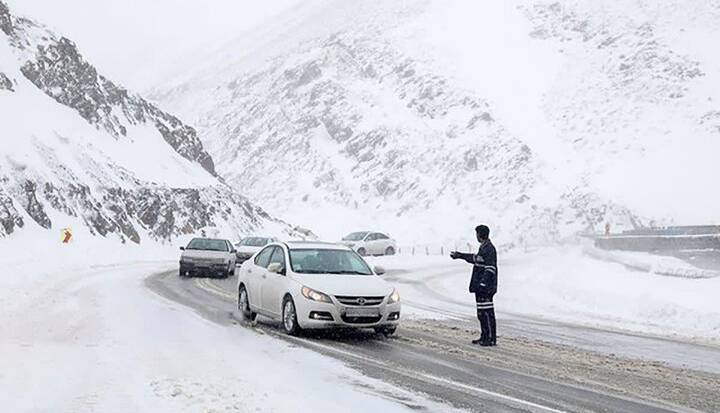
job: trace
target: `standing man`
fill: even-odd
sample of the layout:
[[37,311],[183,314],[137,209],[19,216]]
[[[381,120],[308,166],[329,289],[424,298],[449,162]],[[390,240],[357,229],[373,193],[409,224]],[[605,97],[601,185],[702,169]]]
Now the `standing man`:
[[489,228],[484,225],[480,225],[475,228],[477,240],[481,243],[477,254],[463,253],[456,251],[451,252],[450,257],[454,259],[462,259],[473,265],[473,269],[468,292],[475,293],[477,313],[481,328],[481,338],[472,341],[473,344],[479,344],[483,346],[496,346],[496,323],[494,310],[493,297],[497,290],[497,255],[496,250],[489,238]]

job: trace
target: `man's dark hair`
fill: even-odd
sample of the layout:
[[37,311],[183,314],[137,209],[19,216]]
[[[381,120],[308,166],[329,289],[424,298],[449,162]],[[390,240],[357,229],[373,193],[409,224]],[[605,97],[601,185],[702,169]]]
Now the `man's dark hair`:
[[490,230],[488,226],[484,225],[478,225],[475,229],[476,232],[478,236],[484,239],[488,239],[489,238]]

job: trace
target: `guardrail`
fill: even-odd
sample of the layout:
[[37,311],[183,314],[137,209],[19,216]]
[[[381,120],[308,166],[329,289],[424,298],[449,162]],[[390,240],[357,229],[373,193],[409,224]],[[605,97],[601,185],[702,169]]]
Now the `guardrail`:
[[398,254],[416,256],[436,256],[449,255],[451,251],[472,252],[477,252],[477,244],[464,243],[466,244],[457,243],[459,244],[446,245],[430,244],[404,245],[398,245]]
[[644,228],[624,231],[620,234],[612,234],[592,237],[596,246],[603,249],[611,249],[648,252],[661,252],[695,250],[720,250],[720,226],[712,225],[701,225],[699,226],[672,226],[666,227]]
[[680,235],[658,236],[634,235],[620,235],[618,236],[607,236],[595,238],[595,245],[600,248],[605,249],[612,249],[649,252],[656,251],[710,250],[720,250],[720,235]]
[[642,228],[623,231],[621,235],[633,235],[662,236],[685,235],[720,235],[720,225],[697,225],[695,226],[676,226],[658,227]]

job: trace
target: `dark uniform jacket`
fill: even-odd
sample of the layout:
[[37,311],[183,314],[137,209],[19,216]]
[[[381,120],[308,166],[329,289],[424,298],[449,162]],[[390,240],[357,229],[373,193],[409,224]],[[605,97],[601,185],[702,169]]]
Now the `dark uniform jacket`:
[[489,239],[481,245],[477,254],[463,253],[459,256],[469,263],[473,264],[473,269],[469,287],[469,292],[477,294],[482,297],[486,297],[491,298],[497,292],[497,278],[498,274],[496,249]]

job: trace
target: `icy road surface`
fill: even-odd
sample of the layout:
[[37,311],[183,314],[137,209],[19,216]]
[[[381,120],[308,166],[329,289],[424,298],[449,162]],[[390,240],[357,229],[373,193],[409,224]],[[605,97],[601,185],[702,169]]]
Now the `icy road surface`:
[[[251,324],[239,321],[235,307],[235,277],[222,280],[204,278],[180,279],[175,270],[152,275],[146,282],[150,288],[167,298],[184,304],[206,318],[230,329],[239,329],[292,344],[299,349],[310,349],[344,362],[363,373],[357,375],[377,379],[416,394],[423,394],[438,402],[450,404],[457,408],[480,412],[539,412],[612,411],[635,412],[716,411],[720,408],[720,398],[714,390],[720,386],[720,376],[712,373],[672,367],[673,357],[666,358],[669,364],[656,361],[628,359],[600,352],[590,352],[576,345],[585,334],[597,340],[601,351],[603,340],[612,342],[614,333],[548,323],[544,325],[532,320],[517,318],[510,320],[501,319],[502,335],[499,348],[487,349],[467,344],[476,334],[474,321],[461,313],[449,314],[441,308],[418,306],[411,302],[404,303],[416,315],[406,318],[396,337],[389,339],[380,338],[369,332],[315,333],[300,338],[288,337],[266,320]],[[686,351],[697,356],[720,357],[720,350],[710,347],[674,343],[674,350]],[[629,335],[621,335],[625,346],[636,342],[647,349],[644,355],[651,355],[653,338]],[[418,313],[431,314],[435,311],[443,320],[418,319]],[[670,341],[657,339],[658,352],[664,352]],[[542,330],[542,341],[527,337]]]

